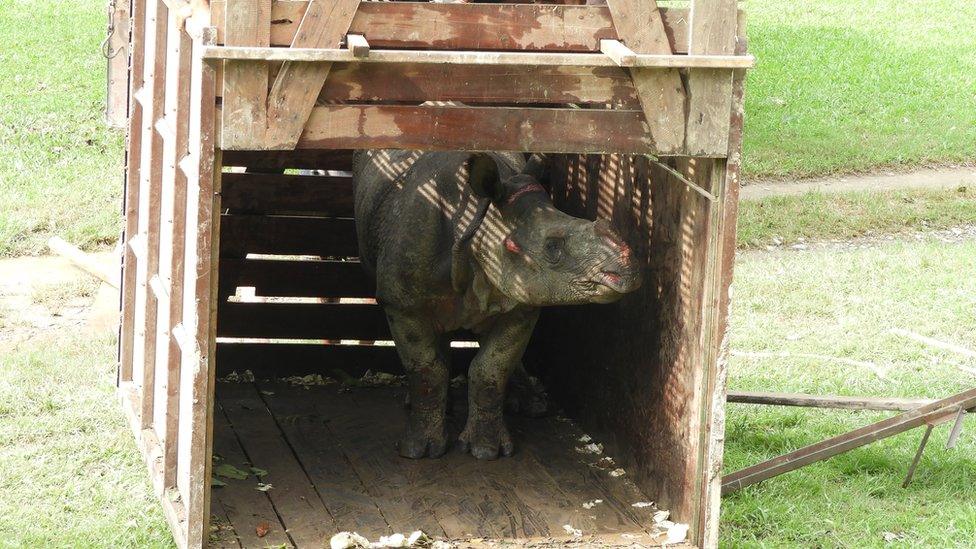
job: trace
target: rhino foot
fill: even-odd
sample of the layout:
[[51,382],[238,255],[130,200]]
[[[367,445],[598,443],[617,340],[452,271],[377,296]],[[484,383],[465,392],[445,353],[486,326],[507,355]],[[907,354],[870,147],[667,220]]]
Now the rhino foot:
[[398,444],[399,454],[403,457],[413,459],[420,459],[425,457],[436,458],[443,456],[446,452],[448,444],[446,435],[442,432],[420,432],[408,431],[403,437]]
[[475,458],[483,460],[494,460],[500,456],[509,457],[514,453],[514,446],[510,435],[502,419],[498,418],[491,420],[475,421],[469,420],[465,428],[460,435],[459,439],[462,451],[466,453],[470,452]]

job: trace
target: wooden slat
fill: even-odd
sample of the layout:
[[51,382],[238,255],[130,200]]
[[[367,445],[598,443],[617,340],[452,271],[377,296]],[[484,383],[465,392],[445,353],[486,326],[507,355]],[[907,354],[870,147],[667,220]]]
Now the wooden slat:
[[217,334],[221,337],[254,338],[309,338],[389,340],[391,336],[385,315],[381,307],[374,305],[346,304],[263,303],[224,302],[218,306],[219,319]]
[[[212,508],[220,510],[226,517],[240,541],[240,546],[247,548],[290,545],[291,541],[288,537],[267,494],[256,489],[257,481],[271,482],[251,475],[248,479],[241,480],[224,477],[215,477],[227,485],[213,489]],[[214,414],[214,440],[213,449],[216,460],[219,455],[218,464],[228,464],[248,473],[251,462],[239,444],[234,431],[223,410],[218,408]],[[223,384],[216,387],[215,404],[219,408]],[[257,536],[257,527],[263,524],[268,528],[262,537]]]
[[285,151],[264,151],[244,150],[238,151],[228,150],[223,153],[224,166],[247,167],[249,172],[266,173],[282,173],[286,169],[317,169],[351,171],[352,167],[352,150],[307,150]]
[[233,294],[236,286],[255,287],[256,295],[265,296],[314,297],[374,297],[374,283],[357,261],[289,261],[249,259],[222,259],[220,263],[220,277],[221,295]]
[[863,410],[906,411],[934,402],[932,399],[919,399],[876,397],[862,397],[784,393],[755,392],[743,391],[729,391],[727,395],[727,402],[736,403],[785,406],[808,407],[836,409]]
[[358,250],[354,220],[347,218],[333,218],[285,216],[239,215],[223,215],[222,219],[221,238],[221,257],[242,258],[248,253],[294,255],[316,255],[324,257],[358,257]]
[[[688,88],[689,92],[686,148],[689,155],[704,156],[724,156],[728,151],[729,115],[732,96],[732,71],[713,69],[692,69],[688,75]],[[736,0],[693,0],[691,4],[689,42],[689,54],[732,54],[735,49],[737,7]]]
[[643,114],[639,111],[579,109],[502,108],[441,106],[364,105],[317,106],[299,143],[299,148],[386,148],[440,150],[495,150],[549,152],[580,152],[597,153],[609,151],[640,154],[667,154],[656,148],[646,134]]
[[[262,148],[267,126],[267,97],[269,70],[268,63],[241,61],[225,61],[223,73],[222,143],[229,148]],[[273,0],[226,0],[227,4],[225,28],[225,44],[235,46],[270,46],[271,8]]]
[[[630,72],[639,96],[648,127],[656,149],[663,154],[678,153],[684,149],[685,119],[685,94],[680,75],[676,69],[653,70],[632,68]],[[619,36],[631,50],[640,53],[671,55],[674,51],[668,40],[661,14],[654,0],[607,0]]]
[[108,62],[108,74],[106,100],[106,119],[109,125],[118,128],[126,127],[129,113],[128,107],[128,93],[130,81],[129,69],[130,7],[130,2],[117,2],[111,15],[114,30],[107,45],[115,55]]
[[[123,270],[121,282],[121,324],[119,342],[119,383],[133,382],[133,350],[136,321],[136,296],[140,288],[137,282],[137,257],[130,244],[138,235],[142,152],[143,107],[138,101],[130,100],[129,107],[128,145],[127,150],[124,188],[124,206],[125,220],[124,239],[126,244],[123,248]],[[145,0],[137,0],[132,3],[131,63],[129,88],[131,94],[142,88],[144,80],[145,38]]]
[[155,391],[155,364],[157,340],[156,332],[158,303],[148,288],[149,280],[158,273],[159,261],[160,203],[163,172],[163,138],[154,128],[156,121],[164,116],[165,86],[165,73],[167,54],[167,9],[162,0],[150,0],[147,5],[145,38],[146,52],[152,56],[144,65],[144,88],[147,92],[142,122],[142,142],[146,147],[143,151],[140,171],[141,187],[145,192],[140,193],[139,233],[145,240],[144,261],[138,261],[136,277],[139,290],[136,302],[136,338],[133,357],[134,368],[141,373],[142,399],[141,413],[142,429],[152,427]]
[[223,177],[222,186],[222,206],[234,213],[262,213],[313,212],[322,216],[353,217],[353,200],[352,179],[347,177],[270,174],[226,173]]
[[274,486],[267,493],[293,544],[298,547],[322,547],[335,531],[335,525],[317,492],[283,436],[270,412],[262,401],[254,384],[220,383],[218,388],[221,405],[252,465],[269,473],[261,480]]
[[[549,51],[599,51],[599,39],[618,39],[607,6],[541,5],[442,4],[414,2],[375,3],[367,2],[362,5],[351,23],[349,32],[365,35],[373,48],[394,47],[428,47],[436,49],[465,49]],[[291,44],[307,4],[307,0],[279,0],[273,5],[271,38],[273,46],[287,46]],[[687,8],[662,8],[661,13],[668,36],[678,53],[685,53],[687,45]],[[225,0],[211,0],[215,21],[223,17]]]
[[272,413],[279,418],[293,418],[292,420],[279,422],[282,432],[305,471],[321,496],[339,531],[355,531],[372,540],[391,533],[390,527],[376,503],[370,496],[357,474],[358,463],[351,460],[355,455],[348,455],[335,432],[341,425],[331,425],[337,418],[319,414],[315,400],[310,398],[307,390],[284,383],[260,383],[260,387],[265,393],[264,399]]
[[485,103],[552,103],[601,104],[611,102],[618,108],[634,110],[641,108],[627,70],[614,67],[478,66],[444,66],[432,64],[399,64],[347,63],[334,65],[319,98],[319,102],[356,101],[458,101],[470,104]]
[[[331,64],[307,64],[285,63],[278,72],[268,97],[268,132],[264,148],[275,149],[294,149],[331,68]],[[360,0],[311,0],[294,39],[290,45],[294,48],[329,48],[338,47],[342,38],[346,33],[356,11],[360,4]]]
[[172,325],[182,319],[182,292],[185,237],[186,177],[176,166],[188,147],[191,39],[181,30],[178,17],[170,13],[167,43],[168,51],[166,65],[165,118],[172,123],[171,135],[165,139],[162,159],[163,165],[160,207],[161,215],[159,246],[159,275],[153,279],[162,284],[166,299],[159,299],[156,335],[155,382],[154,428],[163,450],[163,485],[169,488],[175,486],[176,481],[179,408],[180,351],[171,335]]
[[[341,370],[356,378],[360,377],[368,370],[403,374],[402,365],[393,346],[364,346],[342,345],[253,343],[218,343],[217,348],[217,361],[218,375],[225,375],[233,371],[241,372],[249,368],[259,379],[318,373],[325,376],[335,377],[335,370]],[[465,372],[478,348],[451,348],[450,354],[453,372]]]
[[[205,546],[208,536],[212,440],[212,415],[214,372],[214,339],[215,315],[212,307],[217,286],[214,275],[219,227],[220,157],[215,148],[216,111],[214,70],[198,55],[192,55],[191,71],[189,147],[187,203],[182,327],[187,339],[182,348],[180,387],[177,486],[186,510],[185,523],[174,526],[185,529],[185,538],[192,547]],[[212,43],[216,33],[210,28],[194,44],[194,50]]]

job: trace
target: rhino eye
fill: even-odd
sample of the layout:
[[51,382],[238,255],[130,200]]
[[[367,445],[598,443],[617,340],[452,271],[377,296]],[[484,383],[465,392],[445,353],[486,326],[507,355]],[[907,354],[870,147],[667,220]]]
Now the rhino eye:
[[564,242],[562,238],[551,237],[546,239],[544,247],[544,253],[546,260],[553,264],[558,263],[562,258],[563,254]]

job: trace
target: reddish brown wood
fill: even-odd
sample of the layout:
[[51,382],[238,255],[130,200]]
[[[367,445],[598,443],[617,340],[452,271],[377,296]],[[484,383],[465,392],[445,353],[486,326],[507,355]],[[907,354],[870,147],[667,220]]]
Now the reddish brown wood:
[[313,255],[325,257],[358,257],[354,220],[346,218],[335,218],[284,216],[242,215],[225,215],[222,220],[221,235],[221,257],[242,258],[248,253],[296,255]]
[[[612,24],[609,9],[605,6],[507,4],[444,4],[420,2],[394,2],[390,3],[364,2],[352,22],[348,32],[364,35],[373,48],[406,48],[514,50],[545,51],[599,51],[599,39],[618,39]],[[273,5],[271,38],[272,46],[290,46],[307,5],[307,0],[279,0]],[[663,8],[661,12],[668,38],[678,53],[687,53],[687,8]],[[218,27],[222,27],[225,0],[212,0],[211,4]]]
[[220,277],[221,295],[229,295],[234,293],[234,288],[241,286],[254,287],[257,295],[264,296],[320,297],[372,297],[374,293],[373,281],[368,277],[359,263],[351,261],[278,261],[247,259],[222,259],[220,265]]
[[353,217],[352,179],[348,177],[320,176],[308,176],[272,174],[228,173],[222,177],[222,206],[234,213],[280,213],[313,212],[321,216]]
[[594,104],[612,103],[615,107],[633,110],[641,108],[627,70],[616,67],[469,66],[449,66],[429,64],[398,64],[348,63],[335,65],[319,98],[319,102],[356,101],[458,101],[470,104],[487,103],[514,103],[557,104],[561,103]]
[[633,153],[660,154],[646,134],[643,114],[639,111],[572,109],[458,107],[458,106],[347,105],[315,107],[298,147],[303,148],[360,148],[364,147],[441,150],[503,150],[547,152],[587,151],[596,152],[615,150]]

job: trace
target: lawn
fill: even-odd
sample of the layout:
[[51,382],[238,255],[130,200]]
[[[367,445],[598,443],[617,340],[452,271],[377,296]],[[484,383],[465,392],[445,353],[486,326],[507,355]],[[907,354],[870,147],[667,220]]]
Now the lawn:
[[[955,368],[974,364],[890,334],[890,328],[907,328],[935,338],[971,346],[976,339],[976,264],[976,240],[950,244],[935,240],[888,243],[874,248],[742,253],[737,265],[732,316],[732,347],[735,351],[812,353],[875,363],[880,372],[794,358],[758,359],[733,356],[730,369],[730,389],[857,395],[942,397],[976,383]],[[75,332],[50,334],[0,351],[0,478],[6,480],[0,494],[0,546],[72,546],[166,547],[171,545],[161,511],[153,497],[148,477],[114,397],[114,337]],[[903,547],[976,547],[976,439],[970,418],[955,451],[943,449],[949,426],[937,428],[910,488],[899,487],[922,431],[911,431],[748,488],[723,499],[721,540],[728,547],[881,547],[887,532]],[[882,414],[732,405],[728,408],[726,470],[730,471],[878,419]]]
[[[976,29],[970,24],[976,17],[976,3],[945,0],[909,2],[890,0],[791,2],[783,0],[748,1],[750,45],[760,62],[748,79],[744,170],[747,179],[771,176],[798,176],[867,169],[883,166],[976,160]],[[121,227],[119,215],[123,137],[102,125],[105,68],[98,49],[105,26],[103,2],[87,0],[38,1],[0,0],[0,144],[0,257],[44,253],[46,240],[55,233],[87,249],[105,248],[117,240]]]

